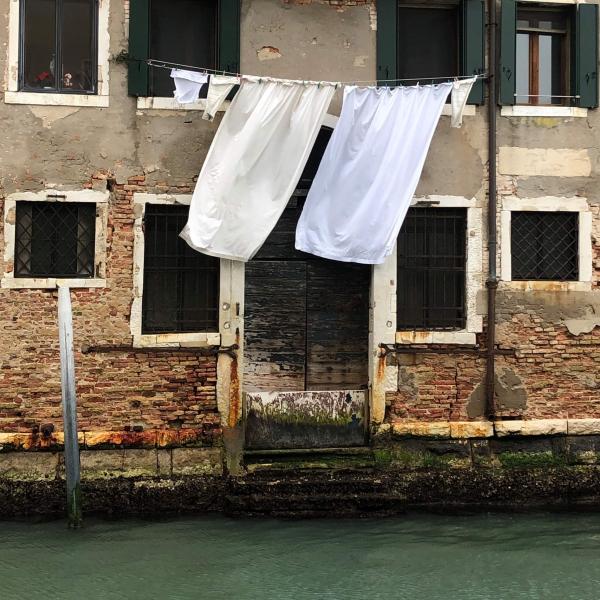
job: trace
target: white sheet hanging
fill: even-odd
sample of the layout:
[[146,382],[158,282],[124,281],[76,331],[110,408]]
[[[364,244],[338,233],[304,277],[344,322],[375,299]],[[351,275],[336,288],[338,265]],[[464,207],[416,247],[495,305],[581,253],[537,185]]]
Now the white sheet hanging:
[[208,80],[208,74],[199,72],[176,69],[172,69],[171,74],[175,84],[174,97],[178,103],[183,104],[196,102],[199,98],[200,89]]
[[453,85],[451,95],[451,127],[456,128],[460,128],[462,125],[463,112],[472,89],[478,77],[472,77],[474,78],[465,79],[453,82]]
[[272,230],[284,209],[302,172],[335,89],[332,85],[279,81],[255,78],[243,78],[240,88],[225,115],[212,143],[198,179],[192,199],[188,222],[181,235],[191,247],[206,254],[236,260],[247,261],[256,253]]
[[209,85],[206,101],[206,107],[202,119],[212,121],[220,107],[235,85],[239,85],[240,81],[239,77],[233,76],[211,75]]
[[401,226],[417,186],[430,143],[444,105],[452,86],[451,82],[437,85],[388,88],[346,87],[341,115],[328,145],[309,193],[296,230],[296,248],[332,260],[372,264],[382,263],[392,251]]

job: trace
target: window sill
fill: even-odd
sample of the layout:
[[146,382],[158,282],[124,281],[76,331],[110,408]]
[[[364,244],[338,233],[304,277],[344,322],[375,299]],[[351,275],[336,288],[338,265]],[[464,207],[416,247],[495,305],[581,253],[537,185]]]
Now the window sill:
[[[464,109],[463,116],[476,116],[476,105],[471,104],[467,104]],[[442,111],[442,116],[452,116],[452,109],[450,104],[445,104]]]
[[[182,104],[178,103],[174,98],[162,97],[137,97],[137,110],[153,110],[200,111],[204,111],[206,106],[206,99],[199,99],[196,103]],[[231,101],[225,100],[217,112],[222,112],[226,111]]]
[[181,333],[159,334],[142,334],[133,336],[133,346],[138,348],[157,347],[191,348],[200,347],[220,346],[221,342],[221,334],[216,332],[212,333]]
[[0,280],[0,287],[7,289],[57,289],[58,287],[79,288],[106,288],[106,279],[100,278],[93,278],[89,279],[85,278],[78,279],[46,278],[23,278],[5,277]]
[[61,94],[55,93],[44,93],[13,91],[6,91],[4,95],[4,100],[6,104],[21,104],[34,105],[57,106],[90,107],[94,107],[105,108],[109,106],[109,96],[91,95]]
[[503,281],[499,283],[499,288],[502,289],[524,291],[544,291],[549,292],[572,291],[591,291],[592,287],[591,281],[542,281],[534,280],[520,281]]
[[396,344],[451,344],[472,345],[476,345],[476,334],[467,330],[449,331],[419,331],[412,330],[408,331],[397,331],[395,335],[395,340]]
[[524,106],[516,105],[514,106],[503,106],[501,109],[501,116],[510,117],[553,117],[557,118],[564,117],[577,117],[584,118],[588,116],[588,108],[553,106]]

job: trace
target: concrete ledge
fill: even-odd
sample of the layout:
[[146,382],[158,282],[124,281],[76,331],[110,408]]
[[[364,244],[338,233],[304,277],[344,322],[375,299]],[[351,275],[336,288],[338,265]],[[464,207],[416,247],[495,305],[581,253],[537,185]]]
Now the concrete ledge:
[[600,419],[595,419],[592,418],[588,419],[569,419],[567,422],[567,431],[568,435],[600,435]]

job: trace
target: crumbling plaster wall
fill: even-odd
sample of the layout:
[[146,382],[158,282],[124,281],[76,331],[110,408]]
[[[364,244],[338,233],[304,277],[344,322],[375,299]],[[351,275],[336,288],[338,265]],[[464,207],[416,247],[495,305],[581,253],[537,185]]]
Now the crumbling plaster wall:
[[[109,108],[9,105],[0,100],[0,201],[10,193],[42,190],[48,187],[111,189],[107,237],[107,288],[74,293],[76,344],[130,343],[129,314],[132,298],[133,192],[190,193],[220,119],[208,124],[197,111],[137,110],[136,100],[127,95],[127,67],[111,60]],[[500,288],[498,342],[522,353],[515,358],[499,359],[501,382],[508,381],[508,409],[527,418],[568,412],[572,416],[597,415],[598,394],[598,352],[600,329],[597,325],[600,259],[599,111],[589,111],[587,118],[498,117],[498,145],[507,148],[538,149],[539,165],[547,164],[546,150],[559,150],[550,158],[561,161],[560,177],[542,169],[539,174],[499,173],[499,207],[504,194],[531,199],[540,196],[586,197],[594,216],[594,291],[582,294],[546,291],[543,304],[532,303],[530,293]],[[376,19],[374,2],[331,0],[242,0],[241,69],[246,72],[284,77],[360,81],[376,78]],[[175,427],[197,427],[199,423],[215,424],[214,360],[189,357],[153,359],[147,355],[78,355],[78,368],[84,379],[80,402],[89,428],[158,427],[169,426],[167,414],[177,413]],[[53,292],[4,289],[0,291],[0,427],[27,430],[43,419],[60,424],[55,311]],[[388,395],[388,418],[446,419],[461,420],[480,417],[478,390],[484,372],[482,359],[447,356],[409,359],[399,366],[399,389]],[[449,117],[443,116],[435,135],[416,195],[420,197],[436,194],[474,197],[485,210],[487,150],[485,107],[478,107],[475,115],[466,116],[462,130],[449,129]],[[127,48],[127,1],[110,0],[110,50],[112,58]],[[526,403],[517,410],[510,398],[511,388],[526,390]],[[0,0],[0,32],[7,32],[9,0]],[[0,76],[6,72],[6,35],[0,35]],[[341,95],[339,91],[330,112],[339,114]],[[559,315],[547,311],[556,304],[562,307]],[[485,299],[482,295],[478,311],[485,314]]]

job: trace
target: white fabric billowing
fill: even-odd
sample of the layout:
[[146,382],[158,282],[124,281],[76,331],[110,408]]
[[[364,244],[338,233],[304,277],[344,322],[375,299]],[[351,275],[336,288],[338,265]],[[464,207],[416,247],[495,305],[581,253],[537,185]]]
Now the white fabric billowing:
[[199,98],[200,89],[208,80],[208,74],[199,72],[176,69],[172,69],[171,74],[175,84],[174,97],[178,103],[183,104],[196,102]]
[[341,114],[308,195],[296,232],[296,248],[332,260],[372,264],[382,263],[393,250],[401,226],[417,186],[432,137],[453,83],[445,83],[440,85],[388,88],[346,88]]
[[206,101],[206,105],[202,119],[212,121],[220,107],[235,85],[240,84],[240,78],[235,76],[211,75],[209,85]]
[[274,227],[289,200],[304,167],[335,89],[332,85],[319,85],[244,77],[239,90],[227,111],[215,136],[199,176],[191,202],[188,222],[181,235],[192,248],[209,255],[236,260],[246,261],[253,257]]
[[463,113],[467,102],[468,97],[478,77],[471,78],[453,82],[453,85],[451,95],[451,127],[460,128],[462,124]]

